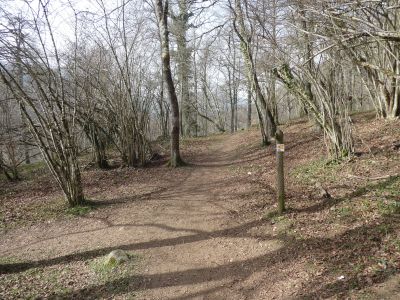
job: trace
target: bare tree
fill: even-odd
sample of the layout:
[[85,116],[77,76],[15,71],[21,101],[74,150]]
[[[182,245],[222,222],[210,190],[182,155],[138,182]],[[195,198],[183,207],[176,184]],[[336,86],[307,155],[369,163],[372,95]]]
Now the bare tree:
[[171,31],[175,36],[177,45],[176,58],[178,65],[178,81],[180,89],[181,120],[182,134],[186,136],[194,136],[196,132],[197,123],[194,99],[190,93],[190,78],[192,77],[191,62],[192,50],[188,43],[188,32],[191,25],[190,22],[190,18],[194,15],[191,11],[194,1],[182,0],[177,0],[178,12],[174,14],[172,12],[173,26]]
[[355,68],[364,81],[365,85],[377,110],[378,115],[387,118],[396,118],[400,116],[400,106],[399,102],[400,92],[399,84],[400,64],[400,54],[399,49],[400,37],[399,33],[400,25],[399,17],[400,11],[397,1],[356,1],[345,3],[334,1],[330,3],[308,3],[302,7],[304,12],[314,19],[318,26],[318,31],[307,29],[307,33],[329,42],[326,48],[338,47],[346,54],[353,63]]
[[21,128],[20,123],[16,117],[15,111],[18,110],[18,105],[9,89],[4,84],[0,84],[1,97],[0,100],[0,170],[6,177],[10,181],[16,181],[20,179],[18,168],[20,164],[24,163],[24,158],[21,152],[21,146],[22,142],[21,135]]
[[180,124],[179,106],[174,83],[172,77],[169,44],[168,14],[169,8],[169,1],[156,0],[155,6],[155,10],[158,22],[160,33],[162,53],[161,53],[163,72],[164,78],[167,88],[171,109],[171,157],[169,163],[171,167],[177,167],[183,163],[180,154],[179,140],[180,136],[180,132],[179,128]]
[[247,77],[256,96],[256,100],[258,103],[258,108],[260,119],[260,125],[262,136],[263,144],[269,144],[269,137],[275,136],[276,126],[273,115],[268,105],[265,97],[262,91],[256,69],[251,46],[252,38],[252,25],[250,21],[246,27],[246,22],[244,10],[247,6],[246,0],[235,0],[233,6],[230,0],[229,2],[229,6],[233,16],[233,21],[234,29],[240,40],[240,48],[244,58],[247,71]]
[[[77,129],[75,108],[76,100],[67,88],[67,83],[71,78],[65,78],[63,61],[56,43],[49,17],[49,8],[46,3],[40,0],[38,9],[36,10],[26,2],[26,7],[30,13],[29,23],[30,27],[25,36],[31,35],[31,39],[25,38],[17,45],[11,41],[16,40],[14,31],[6,25],[2,25],[0,70],[1,79],[12,92],[13,96],[17,99],[30,130],[51,172],[63,191],[66,199],[71,206],[81,205],[84,201],[80,170],[77,159],[78,151],[76,133]],[[11,66],[3,62],[20,60],[22,71],[27,83],[21,86],[20,78],[11,71]],[[4,17],[13,16],[11,11],[2,11]],[[50,36],[50,42],[46,44],[44,34]]]

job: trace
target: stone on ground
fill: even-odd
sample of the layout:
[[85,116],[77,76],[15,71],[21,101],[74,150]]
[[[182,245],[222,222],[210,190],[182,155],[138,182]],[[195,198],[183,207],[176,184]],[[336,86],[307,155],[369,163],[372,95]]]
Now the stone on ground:
[[129,258],[126,252],[122,251],[124,250],[116,249],[118,250],[114,250],[107,255],[105,260],[105,264],[108,265],[118,265],[123,263],[129,260]]

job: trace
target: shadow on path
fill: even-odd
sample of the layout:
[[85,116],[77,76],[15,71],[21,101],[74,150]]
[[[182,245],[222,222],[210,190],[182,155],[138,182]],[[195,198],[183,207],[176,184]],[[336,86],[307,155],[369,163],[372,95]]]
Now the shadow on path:
[[[277,267],[288,267],[290,263],[305,257],[324,262],[328,274],[335,274],[335,270],[342,268],[345,269],[349,267],[350,259],[355,256],[367,258],[375,253],[373,249],[381,243],[383,236],[375,224],[374,225],[364,226],[349,230],[333,238],[311,238],[304,240],[289,239],[284,241],[284,246],[279,249],[257,257],[229,263],[215,267],[199,268],[181,271],[147,275],[138,275],[126,277],[102,284],[96,285],[73,292],[55,295],[53,299],[69,299],[74,297],[81,298],[111,297],[128,292],[177,286],[188,286],[207,282],[211,283],[223,280],[242,282],[248,278],[253,273],[267,269],[273,270]],[[313,279],[299,294],[301,299],[312,299],[316,297],[329,297],[337,295],[346,295],[351,289],[356,281],[358,287],[363,287],[384,281],[399,270],[392,270],[377,275],[372,282],[362,277],[356,278],[352,277],[325,284],[321,284],[317,279]],[[198,234],[189,239],[189,243],[203,238],[220,236],[243,235],[246,230],[257,224],[257,222],[252,222],[235,228],[218,231],[208,235]],[[203,296],[216,292],[224,286],[208,288],[202,291],[198,291],[186,296],[177,297],[173,299],[190,299],[196,296]],[[343,255],[332,258],[328,256],[332,251],[339,248]],[[154,246],[171,245],[170,239],[158,242],[152,242]],[[132,245],[126,250],[137,249],[136,245]],[[180,243],[180,237],[171,244]],[[385,224],[385,220],[380,220],[381,224]]]

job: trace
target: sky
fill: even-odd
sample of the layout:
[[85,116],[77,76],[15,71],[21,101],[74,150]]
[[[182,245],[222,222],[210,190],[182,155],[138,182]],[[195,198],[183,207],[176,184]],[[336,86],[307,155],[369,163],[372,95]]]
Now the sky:
[[[100,7],[100,0],[48,0],[48,13],[52,29],[59,52],[70,47],[70,43],[75,39],[74,35],[75,31],[75,12],[79,12],[78,14],[79,24],[85,23],[85,18],[97,19],[99,26],[89,25],[88,31],[96,31],[96,36],[102,32],[104,33],[104,21],[101,17],[103,14]],[[212,31],[213,28],[229,21],[226,17],[226,11],[220,6],[216,5],[209,9],[204,10],[202,14],[190,19],[196,26],[189,31],[188,37],[189,43],[194,42],[199,45],[200,41],[199,37],[202,37],[202,45],[206,45],[204,39],[214,40],[212,37],[218,34],[218,30]],[[8,11],[14,14],[22,13],[20,14],[28,19],[32,18],[37,11],[43,11],[40,9],[40,0],[29,0],[29,7],[24,0],[0,0]],[[121,5],[122,0],[103,0],[106,6],[107,11],[112,11]],[[50,35],[48,33],[43,35],[47,48],[51,54],[54,49],[51,43]],[[136,9],[140,10],[143,6],[132,6],[136,4],[143,4],[144,0],[133,0],[134,2],[130,5],[129,9]],[[223,76],[219,73],[218,68],[212,71],[214,77]],[[149,43],[139,43],[136,47],[145,47]],[[172,40],[171,49],[174,49],[173,37]],[[203,3],[207,6],[211,1]],[[205,31],[208,35],[201,36]],[[197,40],[192,40],[195,35]],[[89,39],[93,36],[89,34]],[[159,49],[155,46],[155,50]],[[221,80],[217,78],[217,82]],[[40,19],[43,19],[43,15]]]
[[[75,12],[78,12],[78,27],[82,29],[82,24],[86,24],[84,30],[77,30],[81,33],[78,39],[81,40],[90,39],[105,33],[104,24],[103,13],[101,9],[101,1],[104,2],[107,11],[113,11],[120,6],[124,2],[130,2],[129,6],[129,10],[139,10],[140,17],[140,10],[147,6],[143,3],[153,0],[142,0],[0,0],[0,9],[3,5],[3,8],[13,14],[21,13],[22,16],[29,19],[33,17],[40,10],[40,3],[46,2],[51,26],[57,46],[60,50],[69,47],[75,39]],[[196,43],[195,47],[202,46],[207,47],[209,43],[205,43],[205,39],[212,41],[216,41],[215,37],[221,29],[219,26],[231,22],[227,16],[227,11],[223,4],[227,1],[219,1],[214,5],[209,8],[202,10],[198,9],[199,6],[207,7],[216,0],[209,0],[207,1],[200,1],[196,4],[195,15],[189,20],[194,24],[189,31],[187,37],[189,44]],[[52,46],[50,36],[48,32],[42,36],[50,52]],[[177,14],[176,0],[171,0],[171,11]],[[98,20],[98,26],[90,22],[85,22],[88,18]],[[175,48],[173,35],[171,38],[171,49]],[[37,38],[37,34],[31,34],[33,38]],[[148,27],[144,27],[144,31],[148,31]],[[218,47],[225,47],[223,43]],[[0,11],[0,24],[2,21]],[[44,21],[43,15],[40,19]],[[154,21],[147,24],[154,24]],[[203,13],[198,14],[199,10]],[[150,13],[149,18],[153,17]],[[115,13],[112,17],[116,17]],[[154,33],[150,33],[155,37]]]
[[[52,30],[57,41],[57,44],[62,46],[69,40],[73,40],[74,36],[75,12],[78,12],[78,20],[84,20],[85,16],[84,12],[89,12],[92,14],[97,14],[101,13],[98,5],[95,0],[43,0],[44,3],[47,3],[49,19]],[[31,19],[39,10],[40,4],[39,0],[30,0],[29,5],[23,0],[2,0],[2,4],[0,6],[9,13],[17,15],[19,14],[28,19]],[[120,1],[113,1],[105,0],[104,2],[109,5],[110,8],[116,5]],[[0,23],[5,23],[4,19],[0,19]]]
[[[74,41],[75,23],[75,12],[78,12],[78,18],[79,22],[84,22],[87,17],[100,19],[103,14],[100,8],[100,0],[41,0],[48,4],[49,17],[52,29],[58,46],[63,48],[70,41]],[[197,25],[201,24],[201,26],[196,28],[196,36],[200,36],[202,32],[206,32],[219,25],[224,22],[224,12],[221,6],[216,5],[202,13],[200,17],[193,18],[193,22]],[[29,0],[30,9],[24,0],[1,0],[0,8],[1,7],[14,14],[20,13],[25,17],[30,18],[33,14],[39,10],[40,3],[39,0]],[[107,10],[111,11],[121,5],[122,0],[103,0]],[[208,5],[210,1],[206,1],[204,5]],[[143,0],[135,0],[144,2]]]

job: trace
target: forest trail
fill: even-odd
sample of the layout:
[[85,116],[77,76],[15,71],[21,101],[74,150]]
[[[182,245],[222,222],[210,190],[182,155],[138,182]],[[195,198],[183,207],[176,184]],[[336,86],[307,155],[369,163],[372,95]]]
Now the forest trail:
[[[310,130],[313,125],[302,121],[285,126],[285,157],[287,205],[288,211],[281,218],[270,213],[276,211],[275,187],[275,147],[260,148],[258,130],[252,130],[203,138],[182,140],[183,155],[189,166],[171,170],[158,162],[146,168],[118,168],[104,171],[93,168],[84,169],[83,176],[86,196],[97,204],[95,208],[79,216],[67,215],[58,187],[51,183],[51,176],[43,174],[21,184],[8,186],[8,192],[0,197],[8,225],[0,234],[0,298],[9,299],[31,298],[60,299],[336,299],[397,299],[400,292],[400,225],[396,199],[400,199],[400,176],[395,176],[375,182],[347,176],[356,173],[373,177],[399,173],[400,152],[396,146],[400,136],[399,129],[384,121],[366,119],[355,120],[363,154],[347,163],[327,163],[324,148],[320,146],[322,136]],[[103,258],[114,249],[126,250],[133,257],[130,261],[114,269],[104,269]],[[315,188],[316,179],[328,190],[332,198],[322,197]],[[54,209],[54,215],[42,215]],[[377,132],[384,133],[377,139]],[[368,147],[376,150],[369,152]]]
[[63,298],[68,298],[73,295],[88,298],[123,298],[134,290],[138,299],[260,299],[265,296],[253,295],[257,280],[262,280],[265,275],[263,268],[269,268],[263,262],[267,255],[278,250],[282,243],[277,239],[271,238],[267,230],[261,228],[266,224],[258,218],[242,220],[236,209],[242,202],[244,194],[251,192],[251,184],[234,180],[233,171],[249,163],[244,160],[244,155],[250,161],[259,157],[246,156],[241,150],[245,135],[220,135],[193,159],[188,161],[189,165],[176,174],[171,170],[170,183],[162,188],[158,187],[139,200],[129,202],[130,196],[126,194],[122,202],[116,201],[110,208],[93,212],[86,216],[64,222],[58,222],[12,233],[2,240],[1,255],[6,256],[12,254],[24,260],[36,260],[38,266],[50,266],[65,263],[77,262],[98,257],[116,249],[131,251],[140,257],[140,263],[134,276],[113,282],[111,284],[118,287],[118,293],[107,288],[110,283],[94,285],[69,294],[57,295]]
[[[230,175],[232,168],[243,164],[238,153],[238,141],[236,136],[224,136],[194,161],[190,161],[189,176],[177,185],[152,198],[157,207],[155,216],[146,231],[151,230],[154,242],[143,252],[145,257],[149,257],[143,276],[142,295],[143,299],[248,299],[251,294],[245,287],[252,290],[254,281],[248,277],[254,272],[255,262],[268,253],[277,250],[281,243],[277,240],[260,241],[260,237],[255,237],[247,232],[253,228],[259,226],[262,222],[256,219],[243,222],[235,218],[237,203],[240,199],[232,184],[240,186],[242,182],[230,182]],[[143,240],[148,240],[149,236],[144,236]]]

